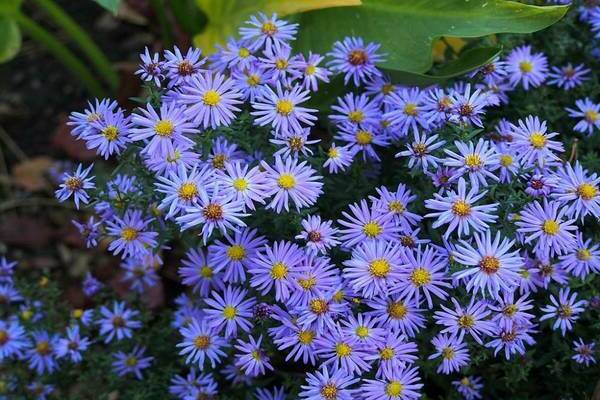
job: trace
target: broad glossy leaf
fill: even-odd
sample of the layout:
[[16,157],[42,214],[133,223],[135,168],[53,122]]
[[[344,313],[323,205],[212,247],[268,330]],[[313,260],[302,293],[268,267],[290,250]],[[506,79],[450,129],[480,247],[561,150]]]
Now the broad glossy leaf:
[[20,49],[22,39],[20,30],[16,22],[8,17],[0,17],[0,63],[5,62],[13,58],[17,54]]
[[107,10],[115,14],[117,13],[119,6],[120,0],[93,0]]
[[200,48],[206,53],[212,52],[215,45],[223,45],[229,36],[235,36],[238,29],[249,16],[258,12],[262,12],[269,15],[275,12],[280,16],[333,7],[356,6],[361,4],[361,0],[196,0],[196,4],[207,17],[208,21],[203,31],[194,37],[194,45]]
[[363,37],[367,41],[374,41],[382,44],[381,52],[387,53],[387,60],[381,66],[389,69],[421,73],[428,71],[432,64],[432,48],[434,41],[441,37],[479,37],[501,32],[528,33],[543,29],[557,21],[565,14],[569,6],[533,6],[507,0],[363,0],[362,5],[342,8],[313,11],[301,14],[298,19],[301,25],[296,48],[302,51],[328,52],[335,41],[351,35]]

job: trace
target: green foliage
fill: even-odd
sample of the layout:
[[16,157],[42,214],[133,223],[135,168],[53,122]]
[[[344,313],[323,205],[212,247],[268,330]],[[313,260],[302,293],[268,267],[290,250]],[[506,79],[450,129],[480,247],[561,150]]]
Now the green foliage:
[[119,6],[120,0],[94,0],[95,2],[107,10],[115,14],[117,13]]
[[13,58],[19,52],[21,45],[21,33],[15,21],[7,17],[0,16],[0,38],[2,38],[0,41],[0,63],[5,62]]

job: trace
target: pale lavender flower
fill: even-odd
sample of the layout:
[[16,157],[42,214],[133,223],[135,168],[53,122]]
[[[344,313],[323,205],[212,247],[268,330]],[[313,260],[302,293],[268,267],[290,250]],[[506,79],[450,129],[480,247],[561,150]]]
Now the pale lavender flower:
[[573,129],[578,132],[584,133],[589,137],[595,131],[593,129],[600,130],[600,104],[592,102],[588,97],[576,100],[575,105],[578,109],[570,108],[565,108],[571,118],[581,118],[574,127]]
[[352,79],[355,86],[360,86],[360,84],[366,82],[376,76],[380,76],[381,73],[374,64],[384,61],[385,54],[377,54],[380,45],[372,42],[365,45],[362,38],[358,37],[347,37],[342,41],[336,41],[333,46],[333,51],[326,54],[333,59],[326,64],[335,73],[344,73],[344,83],[347,84]]
[[553,330],[560,329],[562,336],[565,336],[566,332],[573,329],[573,325],[579,318],[579,314],[584,311],[588,301],[582,300],[577,301],[577,292],[571,293],[569,288],[561,288],[557,297],[551,294],[550,297],[551,304],[548,305],[540,309],[544,314],[540,319],[540,321],[556,318],[552,327]]

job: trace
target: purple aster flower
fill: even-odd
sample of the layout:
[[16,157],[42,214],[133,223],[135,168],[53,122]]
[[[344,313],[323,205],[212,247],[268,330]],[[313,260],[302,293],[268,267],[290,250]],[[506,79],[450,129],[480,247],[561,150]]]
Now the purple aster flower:
[[147,168],[158,175],[163,176],[168,175],[171,171],[176,173],[180,165],[181,165],[188,169],[191,169],[199,163],[200,155],[192,151],[181,148],[175,148],[173,152],[161,157],[154,155],[149,155],[144,159],[144,163]]
[[160,55],[157,53],[150,54],[148,47],[145,47],[145,52],[139,55],[142,61],[139,65],[139,69],[134,72],[135,75],[139,75],[141,80],[145,82],[153,82],[159,87],[161,86],[161,82],[164,78],[163,70],[164,66],[164,61],[160,60]]
[[[78,221],[74,220],[71,221],[73,225],[77,228],[79,232],[85,241],[87,248],[96,247],[98,243],[97,241],[100,236],[100,232],[99,228],[102,224],[100,221],[95,223],[94,216],[90,216],[87,222],[83,223],[79,223]],[[2,273],[0,268],[0,282],[2,281],[1,278]]]
[[240,161],[238,162],[243,162],[246,156],[242,151],[238,150],[237,144],[228,142],[223,136],[219,136],[213,140],[210,152],[208,163],[215,169],[220,170],[224,170],[229,163]]
[[193,366],[185,378],[179,375],[175,375],[171,380],[171,384],[169,387],[169,393],[174,396],[178,396],[179,399],[185,399],[190,398],[195,399],[202,398],[203,395],[209,397],[214,396],[218,393],[217,388],[217,384],[211,374],[199,374]]
[[82,112],[72,112],[69,116],[69,121],[66,125],[73,126],[71,134],[78,139],[85,138],[89,133],[93,131],[93,123],[104,120],[105,114],[114,112],[118,105],[116,101],[108,99],[103,99],[101,100],[95,99],[95,103],[88,102],[88,108]]
[[105,306],[101,307],[100,312],[101,318],[96,322],[100,327],[100,335],[105,336],[104,343],[110,343],[115,337],[117,341],[132,337],[132,330],[140,328],[143,324],[139,321],[133,319],[139,315],[138,311],[127,309],[125,302],[114,301],[113,304],[112,310]]
[[369,196],[374,208],[379,210],[384,213],[388,213],[392,215],[395,222],[406,232],[410,232],[413,230],[413,226],[417,226],[423,217],[409,211],[408,210],[409,204],[417,198],[404,184],[400,183],[395,192],[391,192],[384,186],[375,189],[379,197]]
[[497,298],[497,304],[489,305],[489,309],[496,313],[492,317],[492,321],[505,330],[510,330],[514,325],[521,326],[525,326],[530,325],[534,315],[530,314],[524,311],[533,309],[532,300],[528,299],[529,293],[522,296],[515,301],[515,291],[503,291],[502,296]]
[[298,24],[285,21],[277,18],[277,14],[273,13],[271,17],[259,12],[258,15],[252,15],[246,23],[249,27],[245,26],[239,28],[239,33],[243,40],[249,40],[251,50],[259,50],[265,48],[270,48],[271,46],[280,47],[286,46],[288,42],[294,40],[297,32]]
[[286,302],[287,308],[298,307],[307,307],[313,299],[320,296],[323,293],[330,293],[333,287],[337,287],[341,285],[341,281],[338,267],[334,264],[328,258],[311,255],[306,255],[300,261],[297,269],[295,273],[294,287],[289,298]]
[[374,149],[374,145],[385,147],[389,145],[389,139],[385,133],[371,128],[359,128],[346,125],[339,129],[334,138],[348,143],[345,147],[351,152],[352,157],[357,153],[361,152],[365,161],[369,159],[377,161],[382,161]]
[[540,121],[538,117],[529,116],[524,120],[519,120],[518,125],[512,125],[513,135],[513,140],[511,144],[515,149],[519,155],[524,166],[532,166],[536,164],[541,168],[552,162],[561,160],[554,152],[562,152],[565,150],[561,142],[550,139],[560,134],[556,132],[547,133],[546,121]]
[[500,61],[500,57],[496,57],[486,64],[472,72],[467,75],[470,77],[481,77],[486,84],[490,84],[502,81],[506,78],[507,72],[506,70],[507,64],[505,61]]
[[189,48],[184,56],[176,45],[172,51],[168,50],[164,51],[165,62],[164,67],[166,71],[166,76],[169,81],[167,86],[170,88],[184,84],[189,83],[193,77],[197,76],[206,71],[200,67],[206,62],[206,58],[201,58],[201,50],[197,48]]
[[528,323],[523,325],[517,324],[513,324],[509,327],[503,327],[497,326],[491,341],[485,344],[486,347],[493,348],[495,357],[501,350],[504,350],[506,360],[510,360],[512,356],[516,354],[523,355],[525,352],[525,344],[534,344],[535,342],[529,333],[533,333],[531,325]]
[[128,209],[123,217],[114,216],[112,220],[106,222],[107,234],[115,238],[110,244],[108,248],[115,256],[121,253],[122,258],[141,256],[149,253],[149,251],[157,246],[156,238],[158,237],[158,232],[146,231],[148,225],[154,220],[153,218],[143,219],[142,210]]
[[573,342],[574,350],[575,354],[571,358],[579,364],[585,364],[586,368],[588,365],[597,363],[594,357],[595,349],[595,342],[585,343],[582,338],[578,338],[578,340]]
[[231,73],[234,80],[236,89],[242,94],[242,100],[247,101],[248,99],[252,103],[256,101],[262,94],[266,85],[272,80],[272,72],[264,69],[257,65],[252,65],[243,70],[235,70]]
[[276,387],[270,390],[259,388],[257,388],[255,394],[256,400],[286,400],[286,395],[283,387],[279,388]]
[[[220,61],[229,69],[233,71],[238,70],[244,70],[252,67],[259,59],[254,55],[249,42],[246,40],[235,40],[231,38],[227,42],[227,44],[221,54]],[[224,73],[224,70],[219,71]]]
[[112,364],[114,372],[121,377],[132,373],[138,380],[142,380],[142,370],[143,370],[149,367],[154,359],[154,357],[145,357],[145,347],[141,346],[137,346],[129,353],[127,353],[120,351],[112,355],[115,360]]
[[426,93],[417,88],[408,89],[404,88],[397,92],[392,93],[385,99],[386,104],[390,107],[390,111],[386,112],[383,117],[387,120],[397,133],[393,136],[399,138],[407,136],[411,129],[415,135],[419,132],[419,128],[426,130],[430,129],[427,118],[425,117],[424,100]]
[[418,350],[415,343],[407,341],[406,336],[399,331],[394,329],[388,330],[386,328],[387,334],[370,347],[371,354],[365,358],[369,361],[377,361],[378,365],[377,371],[375,377],[379,379],[383,377],[392,379],[396,371],[403,369],[408,365],[413,363],[419,358],[415,354]]
[[339,400],[354,400],[355,391],[349,387],[360,381],[359,377],[354,379],[354,375],[343,369],[340,369],[330,372],[326,365],[322,365],[321,368],[313,373],[307,373],[306,378],[306,385],[301,386],[302,390],[299,395],[302,399],[311,400],[328,400],[332,399]]
[[192,287],[192,291],[205,298],[210,293],[211,289],[223,289],[223,274],[220,270],[219,264],[216,261],[214,256],[209,252],[208,257],[202,249],[191,249],[186,252],[186,257],[181,262],[182,266],[178,268],[178,273],[181,277],[184,285]]
[[491,171],[497,168],[499,162],[498,155],[494,148],[489,141],[480,138],[476,145],[471,141],[467,143],[456,141],[454,143],[459,153],[446,149],[444,150],[448,157],[444,161],[444,165],[447,166],[457,168],[454,178],[467,174],[474,189],[478,188],[480,184],[484,186],[488,185],[487,180],[488,178],[494,181],[498,181],[500,179]]
[[321,139],[309,140],[310,128],[305,128],[298,132],[294,131],[280,135],[281,136],[268,140],[272,143],[282,147],[274,153],[274,157],[278,155],[284,158],[292,157],[297,158],[301,153],[305,158],[314,153],[308,146],[320,142]]
[[66,331],[66,337],[59,340],[56,347],[56,357],[60,358],[68,356],[73,363],[79,363],[82,359],[81,352],[86,351],[91,343],[87,337],[81,337],[78,324],[67,328]]
[[548,261],[547,259],[540,259],[535,261],[535,263],[531,271],[537,275],[540,281],[540,286],[548,290],[549,284],[553,281],[560,285],[566,285],[568,280],[568,276],[566,272],[561,268],[561,264],[557,264],[552,261]]
[[328,84],[331,73],[327,68],[318,66],[323,61],[324,57],[320,55],[310,52],[307,58],[302,54],[298,55],[293,61],[291,67],[295,78],[301,80],[300,84],[304,89],[316,92],[318,89],[318,80]]
[[289,202],[292,201],[298,211],[302,208],[310,206],[314,204],[322,193],[322,187],[321,176],[316,175],[316,171],[308,165],[306,160],[300,163],[296,159],[288,158],[284,161],[277,155],[273,167],[262,160],[261,165],[267,173],[266,180],[270,188],[269,196],[274,195],[274,198],[266,208],[275,210],[279,214],[284,209],[289,212]]
[[32,382],[26,386],[28,393],[36,400],[46,400],[48,395],[51,395],[55,389],[54,385],[46,384],[39,382]]
[[437,189],[440,195],[444,194],[450,187],[452,183],[452,179],[457,175],[455,169],[446,167],[438,167],[434,173],[426,172],[429,177],[431,178],[433,186]]
[[159,210],[169,209],[165,217],[166,219],[182,214],[185,209],[192,206],[199,200],[201,196],[200,192],[209,190],[208,186],[212,179],[212,172],[207,165],[199,168],[195,166],[190,171],[183,165],[179,165],[177,172],[169,172],[168,176],[157,176],[155,184],[156,188],[155,191],[165,195],[158,207]]
[[15,320],[7,320],[9,321],[0,320],[0,362],[4,363],[7,359],[15,357],[20,359],[23,355],[22,351],[28,347],[28,342],[26,339],[24,328]]
[[345,211],[341,212],[345,219],[338,220],[338,224],[342,225],[345,229],[340,230],[340,240],[344,248],[350,249],[357,244],[365,240],[390,241],[396,237],[400,229],[395,225],[392,214],[384,213],[373,207],[369,207],[366,200],[363,200],[359,203],[350,204],[349,207],[352,214]]
[[180,226],[182,231],[194,227],[198,225],[202,225],[200,234],[203,239],[205,245],[216,227],[224,235],[229,229],[235,232],[246,225],[240,218],[247,216],[243,211],[245,204],[241,201],[235,200],[231,194],[227,194],[219,190],[218,181],[210,195],[204,190],[198,191],[198,198],[196,202],[190,206],[185,208],[181,215],[175,219]]
[[255,210],[255,202],[263,204],[268,196],[268,186],[266,178],[266,172],[262,171],[260,167],[256,166],[252,168],[246,163],[236,161],[227,163],[226,162],[224,171],[219,170],[217,174],[217,179],[225,186],[224,190],[231,194],[237,201],[243,201],[245,205],[246,209]]
[[398,86],[393,84],[388,76],[375,76],[367,82],[366,81],[365,93],[373,98],[373,102],[381,106],[386,104],[385,100],[391,93],[396,92],[399,88]]
[[79,164],[76,170],[73,174],[66,173],[63,175],[62,182],[59,189],[55,191],[55,197],[61,202],[63,202],[73,195],[74,202],[78,210],[80,202],[88,204],[89,200],[89,196],[85,190],[96,188],[93,182],[96,176],[87,177],[93,167],[93,164],[84,170],[82,164]]
[[9,303],[14,303],[22,301],[23,299],[18,289],[13,286],[12,282],[8,282],[10,283],[0,284],[0,305],[5,307],[11,304]]
[[480,336],[492,335],[496,325],[486,319],[490,314],[487,303],[480,301],[476,301],[472,297],[469,303],[466,307],[461,306],[455,298],[450,298],[455,308],[451,309],[441,304],[442,311],[436,311],[434,317],[436,324],[446,326],[440,333],[448,333],[458,337],[459,341],[462,341],[466,333],[470,334],[477,343],[484,344]]
[[231,283],[242,282],[246,280],[246,276],[245,271],[253,265],[252,260],[260,249],[267,243],[263,236],[259,236],[256,229],[243,228],[232,235],[225,233],[223,241],[219,240],[209,247],[209,253],[219,271],[224,270],[224,274],[223,281]]
[[162,262],[157,262],[157,257],[150,254],[138,258],[134,257],[126,259],[124,263],[120,264],[124,273],[121,281],[128,283],[131,290],[140,294],[145,292],[147,288],[153,288],[160,279],[156,271]]
[[205,320],[198,322],[194,317],[188,325],[179,329],[180,333],[184,339],[179,343],[176,346],[182,349],[178,355],[187,355],[185,362],[188,364],[196,364],[200,371],[204,370],[205,361],[209,359],[212,369],[219,363],[221,358],[226,356],[222,349],[228,346],[227,341],[216,332],[214,328],[210,327]]
[[179,97],[179,102],[187,107],[184,114],[188,117],[193,124],[200,125],[205,129],[210,127],[214,129],[220,126],[228,126],[235,117],[234,112],[238,112],[241,110],[235,105],[243,102],[239,99],[243,96],[235,87],[235,83],[232,79],[220,74],[205,73],[194,76],[185,84],[181,87],[182,92]]
[[422,101],[423,116],[429,125],[431,123],[431,128],[443,126],[447,121],[452,108],[452,97],[442,89],[438,88],[433,88],[425,92]]
[[6,283],[11,284],[13,281],[14,267],[18,264],[15,262],[9,262],[4,256],[0,258],[0,283]]
[[84,293],[87,297],[92,297],[103,287],[102,283],[92,276],[90,272],[89,271],[86,275],[84,281],[83,279],[82,289]]
[[558,179],[554,176],[548,176],[541,173],[536,173],[531,175],[527,174],[521,176],[528,179],[526,183],[525,193],[526,193],[533,197],[548,197],[555,189],[556,184]]
[[114,154],[120,154],[130,141],[131,121],[131,117],[125,117],[123,110],[119,108],[113,111],[105,111],[102,118],[92,122],[90,128],[82,138],[86,141],[86,147],[89,149],[96,149],[96,153],[107,159]]
[[406,144],[406,150],[397,153],[394,157],[398,158],[402,156],[409,157],[408,168],[421,167],[423,171],[427,171],[430,165],[434,168],[438,168],[438,162],[442,161],[431,153],[442,146],[447,142],[444,140],[436,141],[439,137],[439,135],[432,135],[428,137],[425,133],[420,134],[415,131],[413,143]]
[[256,256],[250,261],[252,268],[248,272],[253,276],[250,280],[250,285],[255,288],[263,295],[269,293],[274,285],[275,289],[275,299],[278,301],[284,301],[288,299],[293,288],[293,283],[298,271],[298,265],[304,255],[297,245],[289,242],[282,241],[274,243],[273,248],[265,244],[264,252],[257,252]]
[[368,348],[372,347],[384,340],[385,336],[385,331],[383,328],[377,327],[377,322],[369,316],[366,316],[360,313],[355,317],[351,312],[345,319],[341,320],[341,324],[340,326],[344,335],[349,336],[359,342],[363,347]]
[[576,162],[574,167],[569,163],[560,166],[557,170],[558,183],[553,197],[559,202],[567,206],[568,210],[566,215],[575,218],[581,217],[582,222],[586,216],[591,214],[596,218],[600,218],[600,191],[599,189],[600,179],[596,173],[589,174],[587,170],[583,168],[579,162]]
[[295,65],[293,61],[297,58],[291,56],[291,48],[288,46],[273,46],[265,49],[263,53],[265,57],[260,58],[259,68],[263,69],[270,78],[271,85],[282,84],[285,86],[291,86],[292,77],[296,75],[299,71],[294,70]]
[[392,291],[392,293],[399,293],[401,298],[406,299],[415,299],[418,304],[420,304],[421,296],[421,290],[425,296],[429,308],[432,308],[432,295],[442,299],[446,298],[447,294],[443,288],[449,288],[452,286],[446,280],[447,260],[432,247],[426,246],[423,251],[420,245],[414,252],[412,248],[407,249],[401,254],[402,258],[399,284]]
[[310,328],[303,328],[297,325],[296,321],[292,321],[291,316],[284,312],[280,312],[281,315],[274,314],[274,318],[283,324],[280,327],[270,328],[269,331],[278,350],[282,351],[287,349],[287,355],[285,359],[286,362],[293,359],[294,362],[298,362],[301,358],[304,364],[316,365],[316,350],[314,344],[315,337],[317,336],[317,332]]
[[462,396],[464,400],[471,400],[482,399],[481,390],[483,388],[482,379],[479,377],[470,376],[468,377],[466,376],[461,379],[457,381],[453,381],[452,384],[456,388],[458,393]]
[[364,379],[362,384],[358,390],[361,394],[361,399],[368,400],[415,400],[421,397],[421,393],[419,391],[424,385],[420,382],[420,378],[418,374],[418,368],[414,367],[412,368],[400,369],[394,372],[393,375],[382,380]]
[[353,153],[348,146],[337,147],[335,143],[332,143],[330,148],[327,151],[327,159],[323,165],[323,167],[328,169],[329,173],[335,174],[342,171],[345,171],[348,166],[352,163],[353,159]]
[[322,335],[327,330],[337,329],[337,320],[343,313],[347,312],[347,307],[333,299],[333,296],[325,296],[321,292],[309,300],[306,305],[302,305],[296,310],[299,314],[298,325],[305,330],[314,330],[318,335]]
[[322,221],[321,217],[317,215],[313,216],[309,215],[300,222],[303,228],[302,232],[294,238],[306,241],[306,250],[314,254],[320,253],[325,254],[332,248],[337,246],[339,244],[339,240],[337,239],[338,229],[332,227],[333,221],[327,220]]
[[310,97],[308,91],[303,91],[301,87],[296,85],[289,90],[282,89],[281,83],[277,82],[276,92],[267,85],[263,92],[252,105],[255,111],[251,111],[251,115],[255,116],[254,124],[261,126],[272,125],[276,136],[282,136],[287,134],[303,132],[303,128],[301,124],[312,126],[317,117],[313,115],[317,110],[299,106],[299,104],[307,101]]
[[553,330],[560,329],[562,336],[565,336],[566,332],[572,330],[574,322],[579,319],[579,314],[584,311],[588,301],[582,300],[577,301],[577,292],[570,293],[570,288],[561,288],[557,298],[551,294],[550,297],[551,304],[548,305],[539,309],[545,314],[539,319],[542,321],[549,319],[556,318],[552,327]]
[[577,226],[573,225],[574,220],[565,220],[564,217],[568,209],[564,207],[557,201],[548,202],[544,197],[543,206],[537,201],[527,204],[520,214],[520,218],[516,222],[518,232],[526,235],[524,242],[526,244],[535,241],[534,252],[537,257],[544,259],[558,255],[562,255],[569,249],[575,245],[575,238],[573,232],[578,230]]
[[39,375],[46,373],[50,374],[58,368],[58,364],[56,361],[56,350],[59,340],[59,336],[55,334],[51,336],[45,331],[36,330],[31,333],[32,339],[29,350],[27,349],[25,356],[28,361],[30,369],[35,371]]
[[600,273],[600,245],[592,243],[591,239],[584,240],[583,236],[579,231],[576,235],[576,245],[568,249],[565,255],[560,256],[559,268],[563,269],[567,272],[578,278],[585,279],[588,274],[593,273]]
[[248,342],[238,339],[235,349],[239,352],[234,355],[234,362],[235,366],[241,369],[247,376],[255,377],[266,374],[266,370],[273,370],[273,367],[269,361],[269,358],[261,347],[261,343],[263,338],[262,335],[256,341],[251,335]]
[[336,41],[333,45],[333,51],[326,54],[333,59],[326,64],[335,73],[344,73],[344,83],[347,85],[351,78],[355,86],[359,86],[376,76],[381,76],[381,73],[374,64],[384,61],[385,54],[377,54],[380,45],[372,42],[365,45],[362,38],[358,37],[346,37],[342,42]]
[[566,108],[570,118],[581,118],[581,120],[575,125],[573,129],[578,132],[585,133],[588,137],[593,134],[594,128],[600,130],[600,104],[592,102],[589,98],[587,98],[576,100],[575,105],[578,109]]
[[348,130],[355,130],[353,128],[369,129],[378,125],[378,118],[380,113],[378,105],[365,94],[357,95],[348,92],[344,97],[337,97],[337,104],[331,106],[331,110],[338,113],[330,115],[329,118],[339,128],[348,127]]
[[359,342],[351,336],[347,335],[338,327],[327,334],[317,338],[315,343],[318,355],[323,361],[322,365],[329,367],[334,371],[343,370],[351,374],[360,374],[369,370],[371,366],[365,360],[367,354],[361,347]]
[[546,56],[542,53],[532,53],[531,46],[527,45],[514,48],[508,56],[506,60],[507,66],[506,68],[509,82],[514,88],[520,83],[526,91],[531,87],[538,87],[544,82],[547,76],[548,69]]
[[498,164],[491,169],[497,174],[500,183],[510,183],[519,175],[521,167],[519,158],[513,148],[501,142],[495,145],[495,150],[497,154]]
[[443,237],[447,239],[453,231],[457,230],[459,237],[470,234],[470,227],[477,232],[486,231],[489,227],[488,223],[496,222],[497,216],[489,214],[496,212],[498,205],[497,203],[475,206],[474,204],[486,195],[487,191],[479,193],[476,187],[471,188],[467,194],[465,180],[461,177],[458,182],[458,191],[449,191],[444,198],[440,194],[434,193],[434,199],[429,199],[425,201],[425,207],[435,212],[425,215],[425,218],[437,218],[432,227],[437,228],[445,224],[449,225]]
[[592,71],[584,66],[582,63],[574,67],[571,63],[570,63],[562,67],[552,67],[551,71],[548,75],[548,85],[554,85],[567,91],[581,85],[584,81],[589,79],[588,74]]
[[475,293],[480,292],[483,296],[487,292],[493,297],[497,297],[500,290],[507,291],[513,290],[519,279],[518,271],[523,263],[518,251],[510,251],[516,241],[503,238],[498,231],[492,241],[492,233],[489,230],[482,234],[474,233],[476,247],[463,239],[452,253],[453,258],[457,263],[468,267],[455,273],[451,276],[455,279],[467,279],[466,290]]
[[468,348],[463,341],[454,336],[449,336],[445,334],[439,334],[434,337],[431,342],[435,348],[435,352],[427,359],[432,360],[441,357],[441,362],[438,367],[436,372],[447,375],[460,370],[464,366],[468,365],[470,360]]
[[471,93],[471,85],[467,83],[464,93],[456,91],[451,93],[452,108],[449,117],[449,121],[460,124],[469,125],[474,125],[483,129],[483,124],[480,116],[485,113],[485,108],[488,103],[487,98],[489,96],[478,89]]
[[249,331],[252,325],[248,320],[252,315],[252,308],[257,301],[253,298],[246,299],[247,291],[244,289],[227,286],[222,295],[215,291],[212,292],[212,297],[204,300],[207,306],[205,310],[207,315],[206,319],[211,327],[216,329],[220,333],[225,327],[225,338],[237,337],[238,327],[245,332]]
[[131,129],[130,139],[133,141],[145,141],[145,146],[140,153],[163,157],[173,153],[176,148],[189,148],[194,145],[194,141],[183,135],[187,133],[197,133],[197,131],[184,114],[184,108],[174,103],[162,103],[158,114],[151,104],[147,104],[146,109],[139,108],[140,114],[133,114],[132,121],[136,128]]
[[387,295],[391,289],[398,284],[400,277],[401,249],[398,245],[392,242],[378,241],[377,242],[367,241],[360,244],[353,248],[351,260],[344,261],[343,275],[354,291],[369,299],[379,295]]
[[418,303],[414,300],[402,300],[400,296],[396,295],[386,297],[377,297],[366,302],[369,307],[374,310],[366,313],[366,315],[371,316],[378,322],[379,326],[394,330],[398,329],[408,337],[414,337],[419,330],[425,326],[425,319],[421,314],[423,310],[418,307]]

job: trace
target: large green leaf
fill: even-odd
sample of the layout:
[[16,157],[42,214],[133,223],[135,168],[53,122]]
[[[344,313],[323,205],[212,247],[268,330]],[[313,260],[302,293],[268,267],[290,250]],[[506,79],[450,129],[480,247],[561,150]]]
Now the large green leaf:
[[93,0],[107,10],[115,14],[117,13],[120,1],[121,0]]
[[528,33],[543,29],[557,21],[565,14],[569,6],[532,6],[517,2],[501,0],[363,0],[362,5],[349,7],[312,11],[301,14],[298,18],[301,25],[296,48],[303,51],[327,52],[331,47],[333,42],[350,35],[363,37],[367,41],[381,42],[381,52],[387,53],[386,61],[380,66],[388,69],[420,73],[428,71],[432,65],[432,46],[434,41],[442,36],[459,37],[479,37],[501,32]]
[[0,16],[0,63],[5,62],[13,58],[18,52],[21,46],[21,33],[17,24],[14,20],[6,16]]
[[196,4],[207,17],[208,21],[202,32],[194,37],[194,44],[208,54],[214,50],[214,46],[224,44],[228,36],[235,36],[238,29],[249,16],[258,12],[262,12],[269,15],[275,12],[280,16],[333,7],[352,6],[361,5],[361,0],[196,0]]

